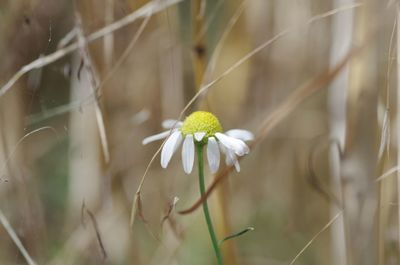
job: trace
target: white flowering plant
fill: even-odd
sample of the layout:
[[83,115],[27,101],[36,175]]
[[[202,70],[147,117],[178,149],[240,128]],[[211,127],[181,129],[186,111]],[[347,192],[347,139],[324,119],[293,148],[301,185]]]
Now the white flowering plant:
[[[217,117],[210,112],[202,111],[196,111],[187,117],[183,122],[176,120],[165,120],[162,125],[167,131],[154,135],[148,137],[143,140],[143,144],[145,145],[151,142],[167,138],[162,148],[161,155],[161,166],[166,169],[173,155],[178,149],[183,141],[182,154],[182,162],[185,173],[190,174],[193,168],[195,157],[195,153],[197,153],[199,176],[199,180],[200,192],[202,196],[205,194],[204,171],[203,150],[206,146],[208,163],[212,173],[217,172],[220,164],[221,151],[225,156],[225,161],[227,165],[232,166],[232,164],[239,173],[240,167],[237,157],[245,155],[249,153],[249,148],[245,142],[255,139],[253,135],[250,131],[239,129],[235,129],[229,130],[223,133],[222,127]],[[203,201],[203,210],[214,250],[219,265],[223,264],[222,257],[217,239],[214,230],[208,208],[207,200]]]

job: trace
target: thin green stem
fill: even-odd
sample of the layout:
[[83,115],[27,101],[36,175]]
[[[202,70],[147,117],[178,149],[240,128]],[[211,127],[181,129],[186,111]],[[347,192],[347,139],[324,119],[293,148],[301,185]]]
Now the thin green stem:
[[[212,243],[216,256],[218,265],[222,265],[223,264],[222,260],[222,256],[220,251],[218,242],[216,237],[211,218],[209,212],[207,201],[208,200],[204,200],[202,205],[208,229]],[[204,196],[205,192],[204,170],[203,151],[203,145],[199,143],[196,147],[198,160],[199,182],[201,196]]]

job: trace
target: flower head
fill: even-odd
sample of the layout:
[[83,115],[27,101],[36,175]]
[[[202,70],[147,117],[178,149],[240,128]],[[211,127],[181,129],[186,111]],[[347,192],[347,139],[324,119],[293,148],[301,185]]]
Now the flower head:
[[241,170],[236,156],[242,156],[248,153],[249,149],[244,141],[248,141],[254,138],[252,133],[245,130],[235,129],[222,133],[222,127],[218,119],[212,113],[203,111],[197,111],[188,116],[183,122],[175,120],[166,120],[162,123],[163,127],[170,130],[148,137],[143,140],[144,145],[154,141],[163,139],[168,137],[161,151],[161,166],[166,169],[173,155],[183,141],[182,154],[182,161],[184,170],[187,174],[191,173],[194,163],[195,149],[195,145],[207,145],[207,157],[210,169],[214,173],[218,170],[220,162],[220,151],[225,154],[225,161],[227,165],[234,165],[237,171]]
[[204,137],[208,138],[213,136],[217,133],[222,131],[222,127],[218,119],[212,113],[203,111],[197,111],[188,116],[183,123],[181,128],[181,132],[185,135],[194,134],[198,132],[204,132],[206,133]]

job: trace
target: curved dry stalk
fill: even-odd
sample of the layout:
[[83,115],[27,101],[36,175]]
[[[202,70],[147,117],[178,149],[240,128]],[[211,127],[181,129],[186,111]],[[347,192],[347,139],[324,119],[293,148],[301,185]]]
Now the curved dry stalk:
[[11,151],[9,156],[6,159],[0,169],[0,172],[3,172],[7,166],[10,161],[13,157],[19,146],[25,139],[32,135],[41,131],[47,130],[51,130],[56,136],[58,139],[58,133],[55,128],[54,128],[50,126],[45,126],[34,130],[26,134],[21,138],[20,138]]
[[[147,174],[149,170],[155,159],[160,152],[168,137],[167,137],[160,146],[153,156],[148,164],[142,177],[137,190],[134,197],[132,205],[130,220],[130,225],[132,229],[135,219],[137,210],[139,210],[139,215],[143,220],[144,218],[143,214],[141,210],[142,209],[141,204],[140,193],[141,195],[141,190],[145,182]],[[173,127],[170,132],[171,133],[173,129]]]

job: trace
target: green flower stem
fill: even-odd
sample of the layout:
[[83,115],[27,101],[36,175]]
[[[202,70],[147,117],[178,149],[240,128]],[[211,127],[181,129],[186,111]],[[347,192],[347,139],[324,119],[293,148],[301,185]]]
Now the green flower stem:
[[[222,260],[222,256],[220,251],[218,242],[215,233],[210,215],[208,207],[207,200],[204,200],[202,205],[208,229],[212,243],[216,256],[218,264],[218,265],[222,265],[223,264]],[[196,144],[197,155],[198,159],[199,183],[201,196],[204,196],[205,192],[204,170],[203,151],[203,144],[199,143],[201,144]]]

